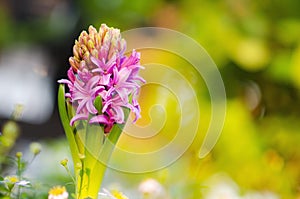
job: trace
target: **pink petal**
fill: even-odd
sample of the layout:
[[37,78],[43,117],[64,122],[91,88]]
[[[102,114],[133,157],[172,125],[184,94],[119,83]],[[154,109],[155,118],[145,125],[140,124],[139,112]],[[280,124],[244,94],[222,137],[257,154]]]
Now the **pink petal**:
[[86,107],[89,113],[95,114],[98,113],[97,109],[95,108],[93,103],[92,100],[90,100],[86,103]]
[[99,115],[92,117],[89,122],[90,123],[96,123],[105,124],[109,124],[108,118],[106,116],[102,115]]
[[80,120],[87,120],[88,119],[88,115],[86,114],[77,114],[71,119],[70,124],[72,127],[74,123],[74,122]]
[[77,114],[81,112],[81,111],[84,107],[86,104],[88,100],[89,99],[84,99],[80,101],[76,111]]
[[67,75],[71,82],[74,83],[75,79],[75,77],[72,67],[70,67],[67,73]]
[[64,79],[60,79],[62,80],[58,80],[57,82],[63,84],[72,84],[72,82],[68,80]]
[[124,103],[128,103],[128,94],[120,89],[117,89],[116,91],[120,97],[121,99]]
[[89,89],[96,85],[99,81],[100,80],[100,76],[95,76],[91,78],[88,82],[86,86],[87,89]]
[[78,81],[75,81],[74,85],[75,89],[76,89],[82,93],[86,93],[86,90],[80,85]]
[[92,58],[90,58],[93,64],[95,64],[98,68],[99,69],[101,70],[102,68],[102,62],[98,59],[92,56],[90,57]]
[[113,117],[116,121],[118,123],[124,123],[124,114],[123,110],[120,106],[117,106],[113,107],[114,112],[115,110],[115,115]]
[[99,82],[100,84],[104,85],[108,85],[109,83],[111,74],[105,74],[105,76],[104,74]]
[[119,72],[118,77],[120,77],[119,81],[117,82],[121,82],[119,83],[124,82],[128,79],[128,78],[130,74],[130,70],[129,70],[126,68],[122,68]]

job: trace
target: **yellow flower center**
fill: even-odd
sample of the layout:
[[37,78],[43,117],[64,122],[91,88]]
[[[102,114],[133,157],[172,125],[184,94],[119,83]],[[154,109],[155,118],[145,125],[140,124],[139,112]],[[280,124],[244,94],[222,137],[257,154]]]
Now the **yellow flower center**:
[[56,187],[51,188],[49,192],[49,195],[57,196],[61,195],[66,192],[66,188],[63,186],[54,186]]
[[19,178],[16,176],[8,176],[7,178],[8,182],[12,183],[13,184],[14,184],[19,181]]
[[112,190],[111,193],[116,199],[129,199],[125,196],[120,192],[116,190]]

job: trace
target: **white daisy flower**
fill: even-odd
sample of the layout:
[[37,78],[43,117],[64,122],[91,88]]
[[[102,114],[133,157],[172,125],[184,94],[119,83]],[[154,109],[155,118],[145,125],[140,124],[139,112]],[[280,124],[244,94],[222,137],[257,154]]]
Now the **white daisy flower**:
[[155,199],[168,198],[166,192],[164,188],[157,180],[153,179],[150,178],[142,182],[139,186],[139,191],[144,197],[151,198]]
[[103,193],[99,193],[99,198],[97,199],[130,199],[124,195],[124,194],[119,191],[115,190],[109,191],[105,189],[103,189]]
[[49,192],[48,199],[68,199],[69,194],[68,193],[66,190],[67,189],[63,186],[56,186],[52,188],[51,188]]

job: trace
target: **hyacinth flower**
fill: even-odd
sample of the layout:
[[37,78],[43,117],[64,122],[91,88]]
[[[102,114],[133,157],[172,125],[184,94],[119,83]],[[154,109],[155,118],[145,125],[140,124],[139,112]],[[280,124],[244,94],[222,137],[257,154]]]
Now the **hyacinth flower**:
[[[105,172],[106,166],[117,142],[130,112],[134,114],[136,121],[140,116],[140,109],[137,99],[141,85],[146,81],[137,74],[142,67],[140,64],[140,54],[133,49],[129,56],[125,56],[126,44],[125,40],[121,38],[120,30],[108,27],[103,23],[98,31],[92,26],[89,27],[88,32],[84,31],[81,33],[73,48],[73,56],[69,58],[70,67],[67,73],[68,79],[63,79],[58,81],[60,84],[59,88],[58,101],[60,116],[70,147],[74,164],[76,188],[76,198],[97,198],[98,192]],[[65,92],[65,86],[68,86],[68,92]]]

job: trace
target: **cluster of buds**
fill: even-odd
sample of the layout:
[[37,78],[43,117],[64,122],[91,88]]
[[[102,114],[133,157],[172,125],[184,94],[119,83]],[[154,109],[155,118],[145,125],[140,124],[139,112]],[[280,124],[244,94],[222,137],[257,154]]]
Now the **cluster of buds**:
[[91,63],[91,59],[101,59],[100,61],[110,60],[113,61],[125,52],[126,48],[126,44],[125,40],[121,38],[121,35],[119,29],[109,28],[104,24],[102,24],[99,30],[99,32],[92,26],[89,27],[88,32],[84,31],[80,34],[79,39],[75,41],[75,44],[73,48],[73,52],[74,56],[69,58],[70,64],[75,71],[79,70],[83,70],[87,68],[91,70],[97,67]]
[[68,72],[68,79],[59,80],[59,83],[67,84],[69,88],[69,93],[66,93],[66,97],[70,99],[70,102],[77,112],[70,121],[70,125],[79,120],[87,120],[91,123],[96,123],[104,125],[104,132],[109,133],[113,125],[117,123],[121,124],[125,122],[125,118],[124,109],[130,109],[135,115],[135,119],[140,118],[140,108],[136,99],[140,89],[140,85],[146,81],[139,76],[138,72],[142,67],[140,64],[140,53],[133,50],[130,56],[125,56],[126,42],[122,38],[119,29],[109,28],[103,23],[98,31],[92,26],[89,27],[88,32],[84,31],[81,33],[73,48],[73,56],[68,59],[71,66]]

